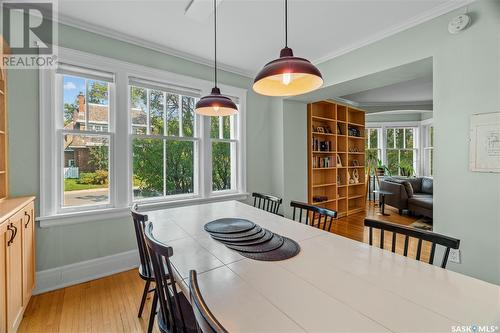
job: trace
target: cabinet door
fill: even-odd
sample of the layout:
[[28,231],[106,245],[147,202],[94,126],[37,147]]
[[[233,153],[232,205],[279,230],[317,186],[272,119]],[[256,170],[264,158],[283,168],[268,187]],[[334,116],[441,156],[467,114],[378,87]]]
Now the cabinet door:
[[7,310],[8,332],[15,332],[22,318],[23,304],[23,280],[22,275],[23,271],[22,262],[22,232],[24,211],[22,210],[10,218],[8,227],[10,231],[7,241],[7,266]]
[[6,286],[6,257],[7,239],[11,237],[11,232],[7,231],[8,220],[0,226],[0,332],[2,333],[6,332],[7,328],[7,300],[6,295],[7,291]]
[[34,207],[33,203],[31,203],[25,207],[22,225],[23,260],[23,306],[26,307],[32,294],[35,282],[35,270],[34,227]]

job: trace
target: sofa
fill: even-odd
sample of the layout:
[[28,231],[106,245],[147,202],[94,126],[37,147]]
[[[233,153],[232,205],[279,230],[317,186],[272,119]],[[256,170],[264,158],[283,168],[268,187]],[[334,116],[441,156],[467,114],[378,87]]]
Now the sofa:
[[393,193],[392,195],[386,195],[385,202],[386,204],[398,209],[400,215],[405,210],[406,210],[415,215],[420,215],[431,218],[433,217],[433,179],[428,177],[384,177],[380,182],[380,189],[386,191]]

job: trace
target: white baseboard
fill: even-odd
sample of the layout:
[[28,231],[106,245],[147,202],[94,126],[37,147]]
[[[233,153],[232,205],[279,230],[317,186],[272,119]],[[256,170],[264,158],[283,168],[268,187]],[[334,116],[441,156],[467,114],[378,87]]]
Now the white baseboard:
[[36,287],[33,294],[38,294],[93,280],[135,268],[139,266],[139,257],[137,249],[103,257],[80,262],[55,268],[40,271],[36,273]]

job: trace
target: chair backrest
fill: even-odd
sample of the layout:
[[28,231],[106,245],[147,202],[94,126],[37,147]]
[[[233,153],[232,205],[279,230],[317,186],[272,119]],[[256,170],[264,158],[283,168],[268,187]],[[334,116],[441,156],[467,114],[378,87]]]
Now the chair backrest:
[[142,274],[148,277],[152,277],[151,264],[150,256],[145,243],[145,238],[144,234],[145,226],[148,220],[148,216],[140,213],[137,211],[138,205],[134,204],[131,208],[131,213],[134,225],[139,254],[142,270]]
[[[308,225],[314,226],[321,229],[329,231],[331,227],[333,220],[338,216],[336,211],[296,201],[291,201],[291,207],[293,207],[293,220],[297,221],[296,217],[298,218],[298,222],[302,223],[304,213],[305,211],[305,224]],[[299,210],[298,215],[296,210]]]
[[279,210],[280,206],[282,203],[282,198],[280,198],[270,195],[259,193],[254,192],[252,195],[254,199],[253,206],[260,209],[276,214],[279,214]]
[[145,241],[150,253],[152,266],[153,267],[156,286],[157,297],[160,304],[160,310],[158,314],[161,325],[166,325],[171,328],[170,332],[184,332],[186,327],[174,276],[170,258],[173,254],[173,249],[154,238],[153,231],[153,224],[149,221],[145,229]]
[[211,312],[207,306],[202,296],[198,285],[197,278],[197,274],[195,270],[191,270],[190,273],[189,283],[191,303],[196,320],[198,328],[198,330],[204,333],[227,333],[227,330],[222,326]]
[[427,241],[431,243],[430,255],[428,263],[433,264],[435,255],[436,245],[440,245],[446,247],[441,264],[441,268],[446,268],[450,249],[458,249],[460,244],[460,240],[443,235],[427,231],[413,228],[397,224],[370,219],[364,219],[364,225],[369,228],[369,244],[373,246],[373,229],[380,229],[379,247],[384,250],[384,231],[392,232],[391,251],[396,253],[396,248],[397,234],[401,234],[405,236],[403,254],[404,256],[408,256],[409,237],[418,239],[416,256],[415,260],[421,260],[422,246],[423,241]]

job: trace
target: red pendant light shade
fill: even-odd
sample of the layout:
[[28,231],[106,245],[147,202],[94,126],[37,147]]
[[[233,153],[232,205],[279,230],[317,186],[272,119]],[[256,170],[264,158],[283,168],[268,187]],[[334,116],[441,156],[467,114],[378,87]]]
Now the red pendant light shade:
[[281,50],[279,58],[266,64],[263,69],[259,72],[254,81],[253,90],[260,94],[270,96],[292,96],[307,93],[317,89],[322,86],[323,82],[322,76],[319,70],[306,59],[293,56],[293,50],[287,46],[288,7],[287,0],[285,0],[285,47]]
[[214,81],[214,87],[213,87],[210,95],[204,96],[196,103],[195,110],[196,113],[201,115],[208,116],[227,116],[232,115],[238,112],[236,104],[228,97],[221,94],[220,90],[217,86],[217,21],[216,0],[213,1],[214,9]]
[[317,89],[322,86],[323,82],[322,76],[319,70],[306,59],[293,56],[293,50],[285,46],[280,53],[280,58],[267,63],[255,78],[253,87],[254,91],[260,94],[270,96],[292,96],[306,93]]
[[237,107],[235,103],[228,97],[221,94],[219,88],[215,87],[211,90],[211,94],[203,97],[196,103],[196,113],[206,116],[227,116],[235,114],[237,111]]

